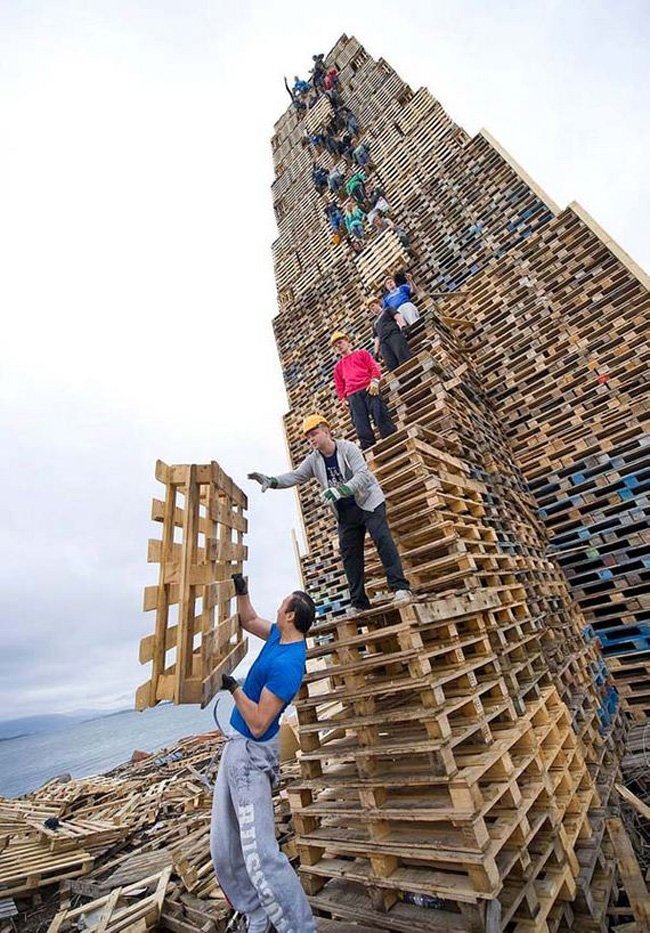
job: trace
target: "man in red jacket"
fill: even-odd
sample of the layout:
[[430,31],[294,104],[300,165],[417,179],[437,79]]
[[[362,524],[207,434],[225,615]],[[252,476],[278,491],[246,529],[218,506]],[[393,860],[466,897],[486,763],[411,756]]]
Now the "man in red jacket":
[[333,375],[337,394],[340,400],[349,407],[352,420],[362,449],[367,449],[377,441],[370,421],[371,417],[381,437],[386,438],[397,430],[391,419],[385,402],[379,393],[379,385],[381,374],[379,366],[368,351],[363,349],[353,350],[351,341],[344,333],[337,331],[332,334],[330,342],[335,351],[340,358],[334,369]]

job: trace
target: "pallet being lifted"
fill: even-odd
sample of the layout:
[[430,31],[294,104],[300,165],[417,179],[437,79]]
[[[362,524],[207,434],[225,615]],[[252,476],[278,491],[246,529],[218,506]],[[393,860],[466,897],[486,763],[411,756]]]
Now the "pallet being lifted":
[[247,551],[243,542],[247,524],[244,512],[247,505],[246,496],[215,462],[203,465],[167,465],[158,460],[155,477],[166,486],[164,499],[153,499],[151,519],[162,524],[162,539],[150,539],[148,560],[160,564],[158,585],[146,586],[144,594],[144,610],[156,613],[155,631],[140,642],[140,663],[152,663],[151,677],[137,689],[136,708],[141,710],[155,705],[162,700],[206,705],[219,688],[222,674],[231,672],[244,657],[247,645],[233,607],[234,595],[231,573],[241,572]]

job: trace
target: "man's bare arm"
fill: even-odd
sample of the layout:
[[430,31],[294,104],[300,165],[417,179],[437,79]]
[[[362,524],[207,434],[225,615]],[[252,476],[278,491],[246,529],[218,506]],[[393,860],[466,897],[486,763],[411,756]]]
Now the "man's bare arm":
[[248,632],[264,640],[268,639],[270,632],[272,623],[268,620],[259,617],[250,600],[248,593],[241,595],[237,595],[237,608],[242,628]]
[[233,691],[233,698],[238,709],[245,721],[252,734],[257,738],[263,735],[284,707],[285,702],[265,687],[263,689],[258,703],[256,703],[247,696],[241,687]]

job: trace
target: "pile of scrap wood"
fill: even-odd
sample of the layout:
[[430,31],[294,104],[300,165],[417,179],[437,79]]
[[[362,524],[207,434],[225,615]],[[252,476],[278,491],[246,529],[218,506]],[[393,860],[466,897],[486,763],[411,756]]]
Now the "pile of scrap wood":
[[627,737],[625,753],[621,763],[623,783],[616,786],[621,803],[621,814],[627,831],[633,843],[635,851],[642,869],[650,880],[650,726],[645,723],[637,723],[630,730]]
[[[106,775],[66,781],[51,781],[37,791],[18,799],[0,798],[0,933],[48,931],[54,933],[83,930],[109,932],[166,930],[172,933],[220,933],[226,929],[231,911],[214,877],[209,850],[211,787],[225,741],[218,732],[184,739],[161,754],[120,766]],[[280,792],[275,797],[277,832],[284,851],[293,855],[288,804]],[[292,766],[283,765],[284,776],[291,776]]]

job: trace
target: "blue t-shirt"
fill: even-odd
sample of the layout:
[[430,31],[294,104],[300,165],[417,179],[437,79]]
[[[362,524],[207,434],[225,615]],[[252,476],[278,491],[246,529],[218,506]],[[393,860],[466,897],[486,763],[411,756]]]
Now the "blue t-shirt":
[[407,284],[403,284],[387,294],[384,298],[382,304],[384,308],[398,309],[403,304],[410,301],[412,294],[412,288]]
[[230,724],[241,734],[256,741],[266,741],[274,736],[279,730],[279,721],[284,709],[291,701],[299,690],[305,672],[306,652],[306,644],[304,640],[284,644],[280,643],[280,629],[273,623],[268,637],[259,655],[250,669],[243,686],[244,693],[253,701],[258,703],[264,686],[284,702],[284,706],[263,735],[257,738],[252,734],[239,710],[235,708],[231,716]]

